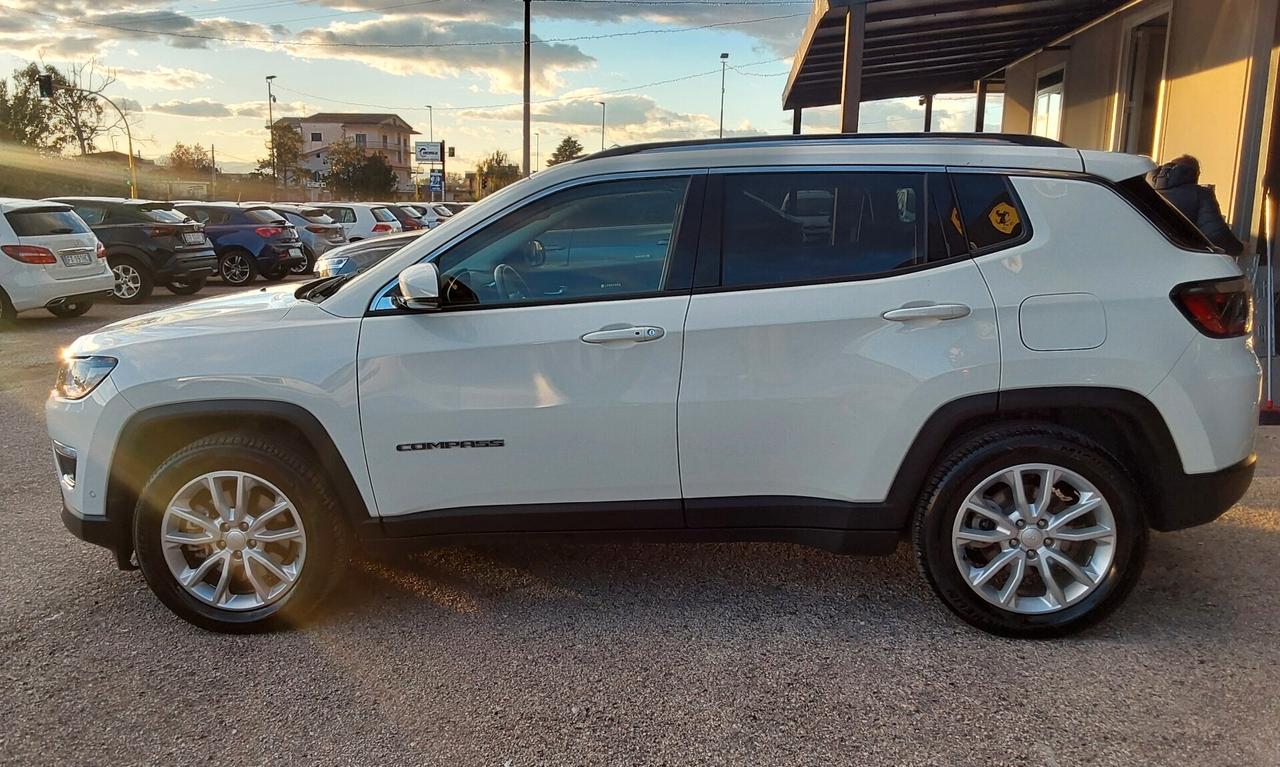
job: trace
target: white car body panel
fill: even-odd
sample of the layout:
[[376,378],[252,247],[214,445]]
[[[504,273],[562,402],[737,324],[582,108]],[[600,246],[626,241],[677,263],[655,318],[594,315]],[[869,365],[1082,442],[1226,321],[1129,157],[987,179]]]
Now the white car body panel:
[[[974,263],[966,260],[930,269],[872,280],[694,295],[689,312],[679,406],[681,475],[686,497],[791,496],[865,502],[885,499],[900,462],[924,422],[939,406],[966,395],[994,391],[999,387],[999,351],[992,300]],[[970,307],[970,316],[951,320],[885,321],[880,314],[912,303],[961,304]]]
[[[91,232],[19,237],[4,215],[30,208],[71,207],[39,200],[0,199],[0,245],[25,245],[47,248],[58,258],[58,262],[50,265],[23,263],[0,253],[0,288],[8,295],[15,310],[20,312],[44,307],[56,299],[99,292],[105,298],[115,283],[107,261],[96,257],[98,240]],[[62,259],[87,253],[91,263],[79,266],[67,266]]]
[[[450,507],[680,498],[676,447],[676,399],[680,370],[682,326],[689,303],[688,295],[640,299],[365,318],[361,332],[358,358],[360,399],[369,467],[382,516],[391,516]],[[655,341],[589,344],[580,339],[584,334],[617,324],[663,327],[666,333]],[[397,445],[415,443],[504,439],[504,447],[399,451]]]
[[[380,221],[374,216],[373,209],[385,207],[379,204],[349,203],[330,203],[318,206],[330,213],[337,223],[341,223],[349,242],[378,237],[403,231],[403,227],[398,220]],[[355,221],[346,221],[340,214],[346,210],[352,211]],[[389,227],[387,231],[373,231],[378,224],[385,224]]]

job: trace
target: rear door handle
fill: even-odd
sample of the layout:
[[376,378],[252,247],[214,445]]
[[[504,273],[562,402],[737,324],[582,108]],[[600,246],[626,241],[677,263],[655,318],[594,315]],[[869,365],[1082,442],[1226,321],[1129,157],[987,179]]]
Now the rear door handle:
[[628,326],[624,327],[602,329],[582,335],[581,340],[586,343],[597,344],[602,344],[614,342],[642,342],[658,340],[665,335],[664,329],[656,326]]
[[961,304],[931,304],[920,306],[906,306],[884,312],[882,318],[889,321],[906,322],[920,320],[948,320],[964,318],[971,314],[971,307]]

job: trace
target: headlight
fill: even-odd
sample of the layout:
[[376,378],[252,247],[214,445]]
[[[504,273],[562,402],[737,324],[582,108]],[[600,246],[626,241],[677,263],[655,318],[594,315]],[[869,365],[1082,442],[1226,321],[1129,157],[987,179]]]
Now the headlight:
[[58,372],[54,390],[59,397],[70,400],[79,400],[91,393],[109,374],[117,364],[117,359],[105,356],[65,357]]
[[323,259],[317,262],[315,269],[317,276],[328,276],[344,267],[348,260],[345,256],[331,259]]

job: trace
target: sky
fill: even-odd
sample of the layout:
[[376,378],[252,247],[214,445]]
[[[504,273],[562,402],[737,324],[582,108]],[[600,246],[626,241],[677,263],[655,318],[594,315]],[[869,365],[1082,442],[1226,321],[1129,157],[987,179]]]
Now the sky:
[[[274,75],[275,118],[336,111],[395,112],[421,132],[456,148],[457,158],[448,170],[467,170],[479,159],[500,148],[518,162],[521,148],[522,4],[519,0],[111,0],[99,6],[71,0],[0,0],[0,77],[34,60],[57,66],[91,60],[117,78],[106,94],[129,107],[136,151],[149,159],[162,159],[177,141],[215,147],[220,170],[245,172],[266,154],[267,75]],[[811,5],[808,0],[535,0],[532,6],[533,129],[542,164],[565,135],[574,135],[589,152],[601,147],[601,106],[605,102],[604,146],[643,141],[715,137],[719,127],[721,52],[730,54],[725,78],[724,125],[726,135],[790,133],[792,115],[781,108],[783,87]],[[914,98],[864,104],[860,123],[863,131],[919,131],[924,111]],[[935,100],[936,130],[972,130],[973,96],[961,94]],[[836,107],[804,111],[804,132],[830,132],[838,127]],[[986,112],[989,130],[1000,126],[1000,98],[993,97]],[[125,150],[122,134],[114,148]]]

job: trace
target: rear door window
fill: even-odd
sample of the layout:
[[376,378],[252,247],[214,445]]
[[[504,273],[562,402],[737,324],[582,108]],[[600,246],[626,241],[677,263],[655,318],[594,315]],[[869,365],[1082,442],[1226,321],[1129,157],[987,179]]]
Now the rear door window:
[[953,207],[948,179],[941,173],[801,172],[797,173],[725,174],[722,240],[722,286],[750,287],[854,279],[889,274],[968,254],[955,229],[949,233],[944,211]]
[[952,173],[959,210],[963,221],[965,234],[971,250],[978,253],[1018,244],[1024,240],[1030,231],[1024,213],[1007,177],[996,174]]
[[88,226],[73,210],[52,208],[41,209],[35,208],[8,212],[6,218],[18,237],[32,237],[65,234],[83,234],[89,232]]

